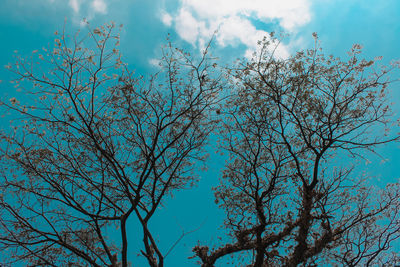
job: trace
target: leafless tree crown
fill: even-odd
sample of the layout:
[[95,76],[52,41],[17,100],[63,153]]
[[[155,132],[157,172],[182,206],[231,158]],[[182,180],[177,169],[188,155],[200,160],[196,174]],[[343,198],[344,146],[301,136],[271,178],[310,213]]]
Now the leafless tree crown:
[[[68,37],[65,33],[57,34],[53,50],[35,52],[30,60],[19,58],[11,69],[19,78],[14,82],[23,88],[28,105],[21,104],[24,99],[12,98],[1,103],[17,118],[13,133],[2,131],[1,137],[5,144],[0,148],[2,156],[0,246],[17,260],[23,260],[34,265],[59,266],[78,265],[107,266],[128,266],[126,223],[128,218],[134,216],[140,223],[144,248],[141,252],[151,266],[162,266],[164,257],[148,225],[149,221],[166,196],[171,195],[174,191],[192,186],[198,179],[194,164],[205,160],[204,146],[214,126],[210,113],[215,106],[220,88],[218,79],[203,78],[211,63],[206,49],[198,62],[194,62],[190,55],[169,45],[164,46],[158,73],[148,78],[135,76],[122,61],[118,50],[119,36],[114,34],[114,24],[92,30],[85,36]],[[119,240],[114,240],[107,234],[113,229],[119,229]],[[36,58],[43,67],[51,67],[47,70],[36,68]]]
[[218,266],[217,262],[233,256],[235,265],[254,266],[314,266],[325,264],[353,266],[392,265],[399,262],[399,257],[392,249],[393,242],[400,237],[400,189],[397,183],[387,184],[385,188],[374,188],[368,175],[360,173],[351,163],[363,158],[379,145],[398,141],[397,125],[386,102],[390,73],[396,66],[378,67],[379,59],[368,61],[360,58],[361,46],[355,45],[349,53],[347,60],[326,56],[319,50],[317,38],[315,47],[283,59],[273,55],[278,43],[272,36],[264,38],[252,60],[243,60],[232,68],[219,68],[210,54],[208,45],[198,60],[169,44],[164,47],[157,74],[147,77],[136,75],[122,61],[118,50],[119,38],[114,25],[110,24],[70,37],[63,33],[57,33],[53,48],[34,52],[31,58],[17,58],[17,62],[9,67],[16,75],[15,85],[23,91],[17,96],[2,101],[1,106],[14,120],[11,130],[1,129],[0,217],[0,248],[10,255],[9,263],[23,262],[35,266],[129,266],[127,227],[128,218],[135,218],[139,223],[143,249],[139,252],[151,266],[163,266],[165,258],[171,250],[164,252],[148,223],[166,198],[178,190],[189,188],[199,179],[197,167],[206,160],[205,146],[211,133],[220,137],[219,147],[229,155],[218,186],[214,188],[216,201],[226,213],[225,225],[228,235],[212,247],[200,244],[193,248],[194,256],[203,267]]

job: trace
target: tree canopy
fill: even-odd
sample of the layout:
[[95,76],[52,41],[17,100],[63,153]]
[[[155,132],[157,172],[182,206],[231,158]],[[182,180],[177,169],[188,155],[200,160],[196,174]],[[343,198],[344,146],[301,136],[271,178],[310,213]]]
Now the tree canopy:
[[251,266],[316,266],[324,263],[350,266],[400,263],[393,245],[400,235],[400,188],[398,183],[387,184],[384,188],[375,187],[371,177],[355,168],[355,162],[379,145],[399,141],[398,121],[393,115],[387,102],[388,85],[392,82],[391,73],[398,65],[379,66],[379,59],[365,60],[360,57],[361,47],[355,44],[345,60],[324,55],[315,36],[315,48],[298,52],[287,58],[280,58],[274,54],[279,43],[272,35],[259,42],[259,48],[252,59],[244,59],[221,68],[210,54],[211,41],[197,58],[169,43],[163,47],[158,72],[149,76],[136,75],[122,60],[118,50],[119,38],[112,23],[71,37],[63,33],[56,33],[54,48],[34,53],[31,58],[17,58],[17,62],[9,67],[16,75],[15,85],[22,89],[23,97],[12,97],[1,102],[2,108],[14,118],[11,129],[5,127],[1,130],[0,217],[0,248],[10,254],[9,263],[23,262],[35,266],[126,266],[130,264],[127,238],[128,218],[135,217],[139,222],[142,248],[139,252],[151,266],[164,266],[165,252],[161,250],[155,233],[149,226],[149,222],[168,197],[178,190],[189,189],[200,179],[198,169],[207,165],[207,144],[219,138],[218,147],[228,156],[225,165],[221,166],[220,185],[214,188],[215,200],[226,213],[224,236],[219,243],[209,247],[207,237],[193,245],[193,257],[203,266],[214,266],[231,255],[236,265]]

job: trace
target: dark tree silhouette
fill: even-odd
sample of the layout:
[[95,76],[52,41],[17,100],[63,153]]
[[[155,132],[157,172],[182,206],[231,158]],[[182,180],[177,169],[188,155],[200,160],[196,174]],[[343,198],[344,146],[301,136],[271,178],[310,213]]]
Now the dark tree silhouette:
[[[113,24],[91,30],[83,38],[78,34],[72,38],[63,34],[55,40],[55,45],[52,51],[36,52],[30,60],[18,58],[17,63],[9,68],[19,77],[15,82],[23,89],[25,104],[15,98],[2,102],[2,106],[14,115],[13,132],[2,131],[0,195],[0,248],[17,262],[22,261],[35,266],[128,266],[127,219],[133,216],[140,222],[143,242],[142,255],[146,257],[150,266],[163,266],[164,254],[159,248],[148,223],[166,196],[173,194],[177,190],[193,186],[197,179],[195,164],[205,160],[204,146],[214,126],[209,114],[216,103],[220,87],[217,79],[202,78],[211,64],[206,51],[196,64],[187,53],[168,45],[164,47],[159,72],[148,78],[135,76],[122,61],[117,48],[120,38],[113,33]],[[119,230],[119,241],[109,236]],[[36,65],[35,58],[41,61]]]
[[182,189],[189,188],[199,179],[197,168],[205,162],[207,140],[211,133],[220,136],[220,147],[228,156],[219,187],[215,188],[216,201],[226,213],[225,227],[230,235],[213,248],[203,245],[194,246],[194,255],[202,266],[214,266],[228,256],[233,256],[235,265],[256,266],[314,266],[325,264],[355,266],[381,265],[399,263],[399,257],[391,246],[400,234],[400,188],[396,182],[381,188],[374,187],[369,176],[358,171],[356,164],[379,145],[399,141],[398,121],[394,121],[386,97],[391,72],[397,65],[379,67],[377,62],[360,59],[360,46],[355,45],[345,60],[323,55],[316,42],[315,49],[302,51],[284,60],[274,55],[278,42],[272,37],[266,37],[252,60],[242,60],[239,64],[221,71],[208,53],[209,44],[197,61],[187,53],[168,44],[163,48],[158,73],[146,78],[134,74],[122,61],[118,50],[119,36],[113,33],[114,25],[110,24],[72,37],[57,33],[54,48],[34,53],[30,59],[17,58],[17,63],[8,67],[18,76],[14,83],[22,90],[21,95],[0,103],[13,120],[11,129],[1,130],[0,215],[0,249],[11,256],[6,263],[24,263],[35,266],[129,266],[127,220],[134,217],[139,223],[143,249],[139,251],[151,266],[163,266],[165,257],[171,250],[162,251],[149,222],[167,197]]
[[226,212],[225,224],[230,233],[231,241],[211,249],[207,246],[196,246],[193,250],[204,266],[214,266],[217,260],[229,256],[240,258],[249,266],[318,266],[322,264],[356,266],[394,265],[400,259],[391,247],[391,242],[400,237],[400,189],[398,184],[389,184],[383,189],[374,188],[369,181],[369,177],[353,170],[353,164],[343,164],[355,161],[380,144],[398,141],[399,135],[389,131],[399,123],[393,120],[385,98],[387,86],[390,82],[388,74],[396,65],[380,68],[376,67],[376,61],[359,60],[360,46],[356,44],[349,53],[347,62],[331,56],[325,57],[318,47],[316,34],[316,49],[303,51],[286,59],[280,59],[274,55],[277,43],[269,38],[260,43],[260,50],[251,61],[244,60],[237,67],[228,70],[232,83],[232,96],[223,108],[225,121],[221,128],[222,139],[221,147],[230,155],[220,185],[215,190],[216,200]]

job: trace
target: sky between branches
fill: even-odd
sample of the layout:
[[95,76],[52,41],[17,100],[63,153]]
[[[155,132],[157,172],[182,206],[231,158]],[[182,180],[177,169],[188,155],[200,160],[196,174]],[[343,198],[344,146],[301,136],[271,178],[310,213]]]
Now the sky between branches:
[[[85,17],[93,27],[112,21],[124,25],[121,35],[121,50],[124,61],[139,73],[144,74],[153,72],[160,52],[160,48],[169,32],[173,42],[197,53],[207,43],[214,32],[218,30],[213,47],[214,53],[227,64],[237,57],[249,57],[260,39],[271,31],[287,34],[278,52],[279,56],[285,57],[299,49],[311,47],[314,41],[311,36],[312,32],[317,32],[325,52],[343,56],[351,47],[353,43],[359,43],[364,46],[364,56],[372,58],[383,55],[383,62],[387,63],[393,59],[400,59],[400,2],[396,0],[251,0],[139,0],[1,0],[0,5],[0,67],[14,61],[13,56],[15,50],[23,56],[29,56],[31,51],[52,45],[55,31],[60,31],[66,24],[66,32],[71,34],[84,27],[82,21]],[[215,164],[210,166],[210,174],[201,181],[198,188],[187,192],[178,193],[160,214],[152,226],[162,232],[166,229],[164,223],[168,219],[177,228],[166,235],[160,234],[166,249],[179,237],[182,228],[186,231],[193,230],[201,225],[201,229],[185,238],[167,258],[167,265],[176,266],[193,263],[186,259],[197,240],[217,232],[223,216],[214,203],[210,188],[218,183],[219,166]],[[400,175],[397,167],[400,163],[399,145],[382,148],[381,152],[388,161],[382,165],[379,159],[371,159],[372,164],[381,164],[372,172],[380,178],[388,182],[396,181]],[[0,95],[7,98],[13,95],[14,89],[8,82],[13,76],[2,67],[0,73]],[[397,82],[392,88],[391,101],[400,107],[400,95]],[[131,250],[136,250],[136,244],[132,241]],[[2,119],[1,123],[8,124],[8,119]],[[400,108],[395,108],[395,112],[399,114]],[[185,209],[185,216],[182,215],[181,209]],[[132,231],[132,240],[136,237]]]

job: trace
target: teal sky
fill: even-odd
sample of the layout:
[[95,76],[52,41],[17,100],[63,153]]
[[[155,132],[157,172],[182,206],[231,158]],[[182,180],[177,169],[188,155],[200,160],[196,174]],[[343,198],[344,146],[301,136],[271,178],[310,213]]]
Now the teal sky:
[[[325,52],[343,57],[355,42],[364,45],[364,56],[370,58],[383,55],[383,62],[387,63],[394,59],[400,59],[400,1],[396,0],[209,0],[30,0],[0,0],[0,97],[12,95],[15,89],[7,82],[13,77],[2,67],[13,61],[14,49],[22,56],[29,56],[30,51],[52,45],[55,31],[62,29],[66,20],[66,33],[73,33],[82,27],[81,20],[85,18],[95,27],[111,21],[124,25],[121,35],[121,50],[124,61],[133,69],[142,74],[150,73],[155,70],[154,63],[160,52],[160,48],[169,33],[175,43],[195,52],[199,52],[215,30],[219,29],[213,47],[222,61],[228,63],[235,58],[248,56],[256,47],[256,42],[270,31],[284,32],[288,34],[279,51],[280,56],[286,56],[299,49],[311,47],[314,41],[311,36],[312,32],[317,32]],[[215,241],[222,223],[223,216],[214,203],[211,187],[217,185],[219,172],[223,162],[218,163],[219,157],[211,156],[209,171],[202,173],[202,179],[197,187],[191,190],[178,193],[159,213],[153,222],[152,227],[166,252],[180,236],[183,230],[187,232],[200,228],[184,238],[166,258],[166,266],[196,266],[194,261],[187,258],[192,256],[191,249],[199,240],[204,243]],[[384,164],[379,163],[380,159],[372,158],[372,164],[366,166],[370,172],[386,182],[396,182],[400,176],[400,154],[399,145],[380,148],[381,154],[389,160]],[[131,260],[135,266],[145,266],[140,258],[136,258],[142,233],[133,226],[130,232],[130,244]],[[400,111],[400,82],[391,87],[391,100],[394,104],[394,111],[399,117]],[[375,163],[380,168],[371,168]]]

